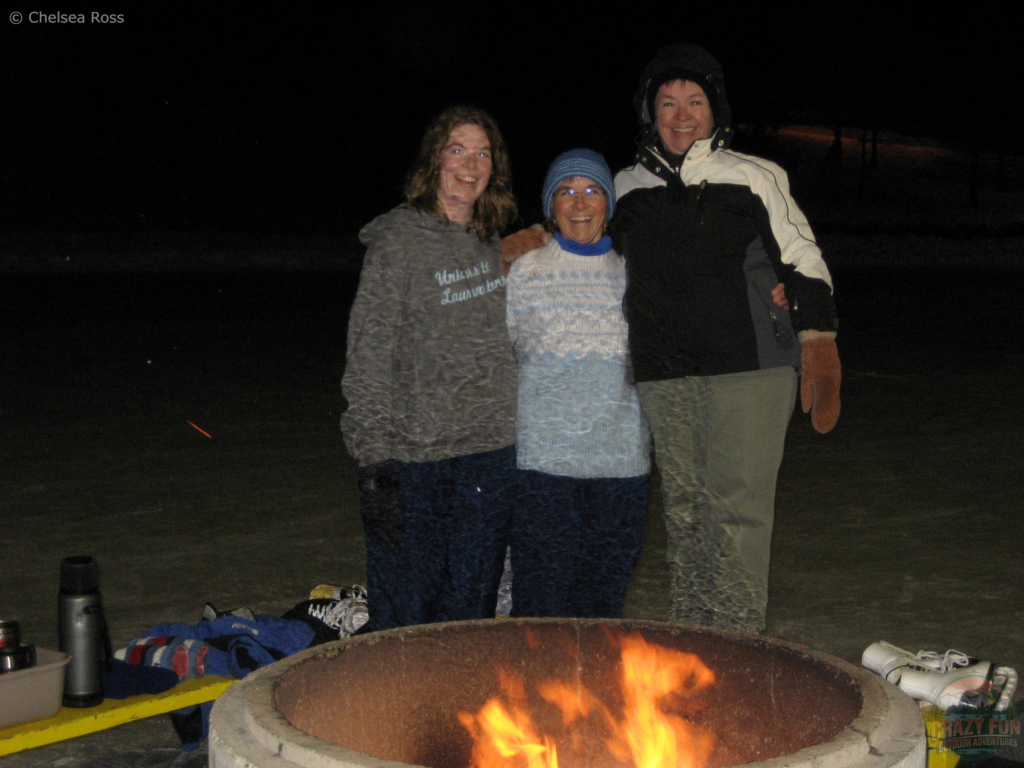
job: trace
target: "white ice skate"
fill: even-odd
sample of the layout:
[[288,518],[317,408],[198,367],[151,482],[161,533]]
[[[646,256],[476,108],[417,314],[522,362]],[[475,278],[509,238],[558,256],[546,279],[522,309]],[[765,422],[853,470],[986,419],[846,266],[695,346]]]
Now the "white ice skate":
[[359,585],[354,585],[349,588],[342,588],[337,590],[338,598],[324,617],[323,621],[326,625],[338,630],[341,638],[351,636],[360,630],[369,620],[366,589]]
[[915,654],[884,641],[871,644],[862,654],[862,666],[877,673],[891,683],[898,682],[901,670],[905,667],[943,672],[947,672],[976,662],[960,651],[949,650],[944,654],[928,651],[920,651]]
[[915,654],[882,641],[869,646],[862,655],[862,666],[877,673],[915,699],[928,701],[945,710],[955,707],[968,707],[974,709],[991,708],[998,712],[1006,711],[1011,705],[1019,678],[1013,668],[971,658],[959,651],[949,650],[944,654],[928,651],[920,651]]

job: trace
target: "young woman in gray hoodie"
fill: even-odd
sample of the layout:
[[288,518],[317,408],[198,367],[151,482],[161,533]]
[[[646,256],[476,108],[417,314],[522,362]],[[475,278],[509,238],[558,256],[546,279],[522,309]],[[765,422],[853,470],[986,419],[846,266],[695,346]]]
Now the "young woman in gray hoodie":
[[357,461],[366,544],[370,630],[438,621],[493,617],[515,488],[515,450],[516,366],[505,323],[505,282],[500,265],[496,235],[516,216],[508,154],[494,119],[478,108],[456,107],[443,112],[425,133],[416,164],[406,182],[406,203],[375,219],[359,233],[367,251],[349,323],[346,368],[341,386],[348,405],[341,422],[347,449]]

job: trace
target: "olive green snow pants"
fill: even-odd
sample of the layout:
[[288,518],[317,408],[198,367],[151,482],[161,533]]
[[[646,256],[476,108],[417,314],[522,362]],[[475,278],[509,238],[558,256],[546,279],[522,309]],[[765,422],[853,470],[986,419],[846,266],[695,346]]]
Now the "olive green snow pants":
[[782,458],[786,431],[795,403],[798,376],[791,366],[749,372],[638,383],[638,388],[654,438],[668,538],[667,556],[670,576],[671,620],[703,626],[758,632],[765,627],[770,550],[777,476]]

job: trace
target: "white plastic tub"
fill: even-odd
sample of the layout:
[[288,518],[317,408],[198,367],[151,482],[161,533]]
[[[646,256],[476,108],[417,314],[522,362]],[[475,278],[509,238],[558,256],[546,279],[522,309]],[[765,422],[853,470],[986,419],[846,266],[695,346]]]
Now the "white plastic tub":
[[0,729],[55,716],[61,708],[66,667],[71,658],[67,653],[37,648],[37,666],[0,675]]

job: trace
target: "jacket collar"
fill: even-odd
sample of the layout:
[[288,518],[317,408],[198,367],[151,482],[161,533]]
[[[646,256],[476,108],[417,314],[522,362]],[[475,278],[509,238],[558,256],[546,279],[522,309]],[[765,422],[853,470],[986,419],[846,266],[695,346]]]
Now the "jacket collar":
[[709,138],[697,140],[677,164],[673,165],[667,157],[661,152],[656,144],[652,142],[644,145],[638,154],[638,159],[643,167],[661,179],[667,182],[678,181],[682,163],[688,162],[698,162],[708,158],[714,151],[728,144],[720,135],[722,130],[716,130]]
[[674,179],[678,179],[678,169],[673,169],[672,165],[663,156],[654,146],[648,145],[644,145],[639,150],[637,159],[644,168],[666,182],[670,182]]

